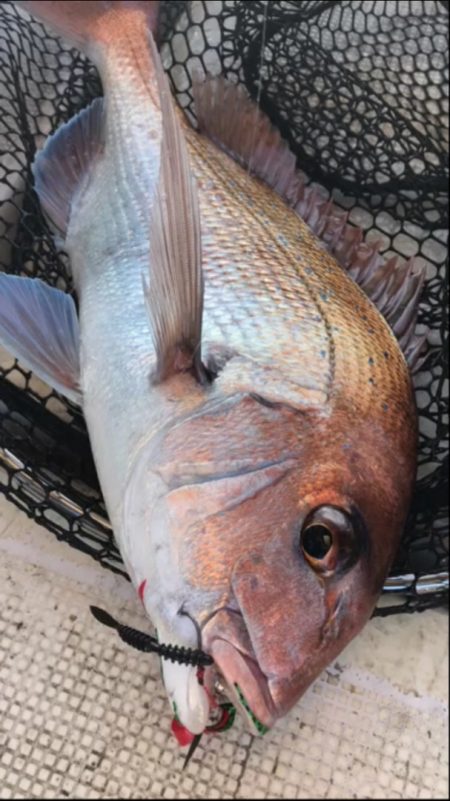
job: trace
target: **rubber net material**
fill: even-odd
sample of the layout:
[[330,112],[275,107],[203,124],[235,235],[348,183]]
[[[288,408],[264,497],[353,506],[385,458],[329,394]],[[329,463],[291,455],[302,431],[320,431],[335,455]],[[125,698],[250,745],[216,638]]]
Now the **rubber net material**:
[[[448,160],[448,9],[443,2],[247,2],[162,2],[158,42],[177,100],[195,122],[191,86],[195,73],[223,74],[232,81],[242,82],[290,143],[301,169],[340,205],[350,211],[350,221],[364,229],[367,241],[381,240],[383,253],[404,259],[415,256],[426,265],[427,276],[418,325],[429,329],[426,359],[414,379],[420,418],[419,468],[415,496],[399,553],[379,605],[378,614],[419,609],[444,602],[448,580],[448,360],[447,296]],[[69,259],[55,246],[34,192],[30,164],[49,134],[102,91],[96,71],[86,59],[10,3],[0,3],[0,270],[37,277],[72,292]],[[126,574],[105,511],[81,411],[46,386],[5,353],[0,351],[0,490],[28,514],[71,545],[86,552],[112,570]]]

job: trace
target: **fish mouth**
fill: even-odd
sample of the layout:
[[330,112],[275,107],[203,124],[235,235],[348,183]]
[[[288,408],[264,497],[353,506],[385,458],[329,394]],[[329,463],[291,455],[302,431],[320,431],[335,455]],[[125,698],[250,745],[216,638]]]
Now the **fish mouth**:
[[215,668],[218,673],[226,694],[239,711],[253,734],[263,734],[272,727],[279,715],[271,695],[269,677],[260,669],[242,613],[233,609],[221,608],[211,617],[202,632],[203,647],[213,659]]
[[234,704],[240,711],[253,733],[264,734],[272,727],[277,717],[274,704],[270,694],[268,678],[261,670],[255,658],[249,656],[227,640],[217,638],[211,642],[209,650],[217,668],[226,683],[226,692]]

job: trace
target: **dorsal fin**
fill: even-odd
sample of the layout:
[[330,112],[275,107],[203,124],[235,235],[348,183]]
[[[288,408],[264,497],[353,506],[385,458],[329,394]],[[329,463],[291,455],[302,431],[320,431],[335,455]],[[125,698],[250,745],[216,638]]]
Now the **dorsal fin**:
[[379,244],[365,244],[362,230],[348,223],[348,214],[328,200],[324,199],[317,188],[307,186],[304,174],[296,168],[296,158],[267,117],[256,105],[241,85],[231,84],[220,76],[193,81],[193,90],[199,131],[205,134],[243,166],[268,184],[293,207],[334,256],[339,263],[361,287],[383,315],[396,335],[411,370],[416,369],[426,335],[418,336],[414,334],[421,288],[424,280],[424,270],[411,261],[401,265],[396,258],[385,261],[379,252]]
[[64,237],[67,231],[73,199],[87,178],[95,160],[101,153],[103,145],[103,98],[97,98],[89,106],[59,128],[47,141],[44,148],[37,155],[32,168],[35,179],[35,188],[45,213],[56,230]]
[[167,78],[163,70],[151,34],[149,34],[160,96],[162,119],[162,138],[159,182],[153,202],[150,227],[150,272],[148,282],[144,278],[145,293],[157,357],[156,379],[160,381],[177,372],[194,371],[197,378],[203,379],[200,357],[203,299],[203,278],[201,262],[200,216],[196,189],[189,163],[187,150],[180,124],[176,116]]

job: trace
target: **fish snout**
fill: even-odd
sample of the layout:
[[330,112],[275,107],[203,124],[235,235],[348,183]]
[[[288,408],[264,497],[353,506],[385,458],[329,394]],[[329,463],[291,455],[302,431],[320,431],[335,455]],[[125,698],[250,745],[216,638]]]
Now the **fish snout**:
[[310,571],[296,560],[283,558],[278,552],[250,553],[236,561],[233,571],[231,601],[208,618],[202,628],[202,646],[213,658],[227,694],[242,714],[253,734],[262,734],[293,707],[323,667],[329,628],[333,615],[328,607],[329,598],[320,584]]

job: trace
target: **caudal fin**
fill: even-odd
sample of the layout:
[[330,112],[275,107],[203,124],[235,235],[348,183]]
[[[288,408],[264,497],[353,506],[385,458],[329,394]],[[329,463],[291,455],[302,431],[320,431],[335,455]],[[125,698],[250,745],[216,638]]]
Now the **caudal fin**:
[[16,4],[27,10],[30,14],[51,26],[54,30],[81,50],[86,50],[90,42],[96,40],[101,34],[101,27],[99,23],[104,15],[113,13],[118,10],[131,9],[138,9],[145,13],[150,30],[154,33],[156,30],[159,4],[159,0],[100,0],[96,1],[78,0],[67,0],[63,2],[51,0],[16,0]]

